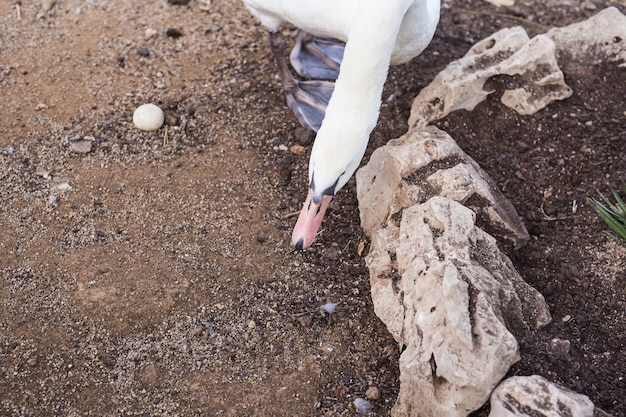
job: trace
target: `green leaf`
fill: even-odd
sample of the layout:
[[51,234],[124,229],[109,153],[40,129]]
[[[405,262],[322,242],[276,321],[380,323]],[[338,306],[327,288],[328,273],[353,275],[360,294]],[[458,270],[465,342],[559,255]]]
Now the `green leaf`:
[[597,200],[592,198],[590,201],[599,216],[609,227],[614,233],[607,232],[607,235],[614,239],[626,247],[626,202],[621,198],[617,192],[613,192],[616,203],[612,202],[608,198],[601,194],[603,202]]

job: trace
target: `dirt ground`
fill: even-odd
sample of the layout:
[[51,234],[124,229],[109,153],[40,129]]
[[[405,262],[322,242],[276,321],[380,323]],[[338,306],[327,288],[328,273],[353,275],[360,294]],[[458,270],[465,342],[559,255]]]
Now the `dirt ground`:
[[[290,249],[290,232],[306,192],[308,153],[313,136],[302,130],[287,109],[263,30],[238,1],[191,1],[185,6],[169,4],[166,0],[59,0],[47,11],[51,1],[0,1],[0,416],[84,415],[105,416],[217,415],[232,416],[355,416],[353,401],[373,385],[380,390],[372,415],[388,416],[398,391],[398,346],[372,311],[367,270],[358,244],[368,241],[360,229],[354,179],[336,196],[316,244],[303,254]],[[609,239],[586,199],[621,187],[626,181],[626,68],[611,64],[581,65],[563,58],[561,64],[575,95],[530,117],[519,116],[499,103],[497,94],[471,112],[456,112],[438,123],[494,178],[525,220],[532,239],[523,249],[508,253],[523,277],[545,295],[554,318],[553,323],[520,341],[521,360],[509,374],[538,374],[590,397],[597,407],[616,416],[626,416],[626,250]],[[533,34],[582,20],[613,4],[625,13],[625,2],[604,0],[519,1],[513,8],[498,8],[479,0],[444,0],[441,22],[431,46],[412,63],[391,69],[379,121],[367,152],[404,133],[412,98],[449,62],[463,55],[473,43],[504,27],[520,25]],[[135,106],[154,101],[166,110],[166,126],[153,133],[140,132],[131,125]],[[320,305],[338,302],[336,314],[321,314]],[[502,79],[491,82],[497,90],[516,80]],[[555,348],[554,339],[569,340],[569,349]],[[303,155],[289,152],[293,144],[307,147]]]

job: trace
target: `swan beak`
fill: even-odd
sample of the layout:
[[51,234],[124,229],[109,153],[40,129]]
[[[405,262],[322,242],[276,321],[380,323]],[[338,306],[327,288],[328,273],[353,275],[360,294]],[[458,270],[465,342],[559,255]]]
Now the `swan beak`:
[[292,238],[292,243],[295,248],[299,250],[303,250],[307,248],[313,243],[327,208],[332,198],[332,195],[323,195],[322,199],[318,204],[312,200],[313,192],[309,189],[308,195],[293,231]]

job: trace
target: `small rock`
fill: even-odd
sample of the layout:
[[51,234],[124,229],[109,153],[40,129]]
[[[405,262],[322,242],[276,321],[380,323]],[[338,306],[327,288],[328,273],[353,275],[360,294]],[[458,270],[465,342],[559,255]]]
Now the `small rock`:
[[368,399],[372,400],[376,400],[380,398],[380,391],[377,387],[373,386],[370,386],[366,391],[365,395]]
[[42,9],[46,12],[50,10],[56,5],[57,1],[58,0],[43,0],[42,3]]
[[322,311],[328,314],[334,314],[336,311],[336,306],[340,303],[334,303],[330,302],[325,304],[320,307]]
[[50,178],[49,171],[42,167],[37,167],[36,170],[36,175],[40,176],[46,179],[48,179]]
[[198,6],[200,10],[205,11],[207,12],[211,10],[211,0],[199,0],[199,6]]
[[151,54],[149,49],[147,48],[141,47],[143,48],[138,48],[137,53],[139,55],[145,57],[149,57],[150,55]]
[[54,186],[53,184],[53,189],[61,192],[68,191],[72,189],[72,187],[69,183],[69,178],[65,177],[54,177],[53,180]]
[[70,149],[72,152],[84,154],[91,152],[92,148],[92,142],[87,140],[82,140],[80,141],[72,142],[70,146]]
[[36,111],[39,111],[47,109],[48,107],[47,105],[43,103],[39,103],[35,108]]
[[165,117],[165,123],[169,126],[176,126],[178,123],[178,118],[175,116],[171,114],[166,114]]
[[174,5],[186,5],[188,4],[190,0],[168,0],[168,3]]
[[175,39],[179,38],[183,36],[183,32],[181,30],[173,28],[169,28],[168,30],[167,28],[166,34],[167,36]]
[[361,398],[356,398],[354,401],[354,405],[357,411],[362,414],[366,414],[372,411],[373,411],[373,406],[368,400]]
[[32,357],[27,360],[27,362],[28,366],[33,367],[37,365],[37,359],[33,357]]
[[562,339],[555,338],[550,341],[550,352],[554,355],[560,358],[565,358],[568,356],[570,349],[570,341]]
[[552,416],[590,417],[594,415],[594,406],[587,396],[570,391],[553,383],[537,375],[526,377],[519,376],[508,378],[495,389],[491,396],[491,411],[488,417]]
[[253,329],[256,327],[256,322],[253,320],[252,320],[248,322],[248,328],[252,330]]
[[157,106],[151,103],[139,106],[133,113],[133,123],[138,129],[146,131],[153,131],[158,129],[164,124],[164,112]]
[[156,37],[158,33],[156,30],[149,28],[147,28],[144,34],[144,39],[148,40],[149,39]]
[[314,132],[301,127],[299,127],[295,129],[294,133],[295,137],[299,144],[305,146],[309,145],[313,142],[314,136]]
[[202,335],[202,334],[204,330],[202,326],[199,326],[195,328],[193,332],[194,336],[198,336]]
[[306,149],[306,148],[300,145],[294,145],[290,147],[290,149],[291,153],[297,155],[301,155],[305,153]]

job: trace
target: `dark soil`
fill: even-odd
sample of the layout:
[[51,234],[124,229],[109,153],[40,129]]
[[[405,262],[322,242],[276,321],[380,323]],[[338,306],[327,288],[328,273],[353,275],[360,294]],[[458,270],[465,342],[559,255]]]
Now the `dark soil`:
[[[0,415],[106,415],[355,416],[353,401],[373,385],[380,389],[380,399],[373,401],[376,415],[388,415],[398,390],[398,346],[373,313],[365,264],[367,241],[360,230],[354,179],[336,196],[315,246],[303,254],[288,247],[294,216],[305,196],[308,155],[290,153],[291,145],[310,145],[311,138],[287,111],[264,32],[239,2],[214,1],[206,12],[200,0],[181,6],[159,0],[141,2],[61,0],[44,14],[40,4],[21,3],[19,21],[15,2],[0,3],[0,243]],[[575,95],[528,118],[500,105],[497,92],[471,112],[456,112],[435,124],[446,131],[494,178],[526,223],[532,238],[524,248],[508,253],[521,275],[544,294],[554,319],[548,326],[519,340],[522,359],[509,374],[540,375],[590,397],[596,406],[616,416],[626,416],[626,250],[607,238],[587,199],[622,187],[626,179],[626,68],[605,62],[590,66],[559,62]],[[412,63],[392,68],[385,89],[380,122],[373,134],[367,156],[377,147],[406,132],[411,101],[449,62],[462,56],[475,42],[506,26],[523,25],[531,35],[586,19],[611,4],[626,12],[623,1],[522,1],[512,8],[497,8],[483,1],[444,1],[440,26],[430,47]],[[167,111],[166,128],[150,133],[136,131],[130,123],[135,106],[152,101]],[[70,150],[73,141],[90,140],[91,151],[84,154]],[[335,314],[321,314],[320,305],[339,302]],[[511,79],[493,79],[490,85],[500,92]],[[569,351],[555,348],[552,339],[569,340]],[[61,192],[54,185],[67,181],[73,189]],[[157,37],[145,39],[146,28],[156,29]]]

